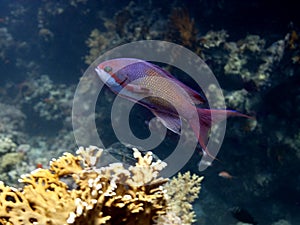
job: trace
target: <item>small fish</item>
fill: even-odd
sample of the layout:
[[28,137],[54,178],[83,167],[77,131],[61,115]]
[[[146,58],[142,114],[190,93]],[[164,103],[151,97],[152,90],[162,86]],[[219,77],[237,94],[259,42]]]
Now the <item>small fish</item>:
[[41,163],[37,163],[36,166],[37,170],[39,168],[43,168],[43,164]]
[[231,174],[226,171],[222,171],[217,175],[219,176],[226,179],[231,179],[235,178],[235,177],[231,175]]
[[230,211],[233,217],[237,219],[238,221],[249,224],[256,225],[258,224],[257,220],[256,222],[253,216],[245,209],[239,207],[235,207],[231,209],[230,210]]
[[[158,66],[143,60],[132,58],[115,58],[117,59],[108,60],[101,63],[94,69],[102,81],[115,93],[127,99],[142,105],[149,109],[163,124],[167,128],[180,135],[181,123],[181,119],[185,119],[190,125],[193,130],[198,141],[205,153],[208,153],[206,146],[209,130],[213,124],[223,120],[230,116],[235,116],[250,117],[233,110],[225,110],[213,109],[197,108],[200,125],[200,130],[198,123],[197,127],[192,121],[194,116],[193,112],[196,105],[202,104],[206,102],[205,98],[199,93],[184,84],[178,80],[168,72]],[[161,98],[153,97],[148,96],[158,96]],[[212,119],[211,113],[215,119]]]

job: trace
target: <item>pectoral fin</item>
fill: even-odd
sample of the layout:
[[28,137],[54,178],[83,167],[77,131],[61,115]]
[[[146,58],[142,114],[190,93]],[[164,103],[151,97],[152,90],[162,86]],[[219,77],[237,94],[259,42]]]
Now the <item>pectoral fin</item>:
[[164,126],[175,133],[180,134],[181,130],[181,120],[179,116],[178,115],[174,115],[163,112],[157,111],[152,111],[157,118],[162,122]]
[[131,84],[127,84],[124,88],[128,90],[129,91],[136,93],[145,94],[151,94],[151,93],[150,89],[147,88],[139,85]]

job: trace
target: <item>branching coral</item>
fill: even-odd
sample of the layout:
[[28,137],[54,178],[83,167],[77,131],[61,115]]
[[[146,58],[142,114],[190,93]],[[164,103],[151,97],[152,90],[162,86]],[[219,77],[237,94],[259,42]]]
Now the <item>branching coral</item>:
[[[120,163],[111,164],[106,167],[96,168],[97,163],[102,154],[103,150],[95,147],[79,148],[77,157],[67,152],[57,160],[53,159],[49,169],[38,169],[29,174],[21,176],[20,182],[25,186],[20,190],[6,186],[0,181],[0,224],[54,224],[108,224],[131,224],[154,224],[154,219],[158,220],[163,215],[178,215],[178,221],[189,221],[185,216],[192,219],[193,215],[190,203],[185,204],[184,201],[193,201],[200,189],[199,184],[202,178],[192,177],[188,174],[175,179],[166,187],[168,195],[163,185],[169,180],[159,177],[159,172],[167,165],[159,160],[154,163],[152,153],[148,152],[144,157],[137,149],[134,149],[134,156],[137,160],[136,164],[127,169]],[[182,188],[184,184],[188,191],[183,197],[171,188],[175,183],[176,188]],[[184,208],[175,210],[175,204]],[[177,224],[191,224],[185,222]]]
[[167,214],[158,219],[158,224],[170,224],[166,221],[169,221],[171,217],[174,224],[181,224],[185,225],[192,224],[195,220],[195,214],[191,203],[197,198],[201,188],[200,184],[203,178],[196,175],[191,175],[189,171],[182,175],[180,172],[177,177],[173,178],[170,182],[165,185],[165,189],[167,190],[167,194],[169,199],[168,203],[169,210],[167,210]]
[[173,31],[175,31],[179,33],[181,40],[180,40],[183,45],[190,47],[196,42],[196,38],[197,30],[195,26],[194,20],[190,18],[188,11],[181,8],[175,8],[172,12],[170,16],[170,20],[171,26],[173,29]]

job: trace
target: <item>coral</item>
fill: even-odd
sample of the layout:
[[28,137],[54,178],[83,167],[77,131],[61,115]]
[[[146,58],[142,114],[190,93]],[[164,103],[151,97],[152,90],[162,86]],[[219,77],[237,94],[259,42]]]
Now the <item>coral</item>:
[[287,33],[285,40],[287,44],[287,47],[291,55],[291,60],[293,63],[294,64],[300,64],[300,43],[299,32],[295,31],[297,30],[292,30],[288,35]]
[[[166,215],[161,216],[158,220],[158,224],[192,224],[195,220],[195,214],[191,203],[198,197],[201,187],[200,185],[203,178],[196,175],[191,175],[189,171],[182,175],[180,172],[177,177],[174,178],[164,186],[167,191],[168,199],[169,199],[168,204],[169,209]],[[168,223],[169,218],[172,218],[173,223]]]
[[245,105],[246,98],[247,100],[247,95],[249,95],[249,93],[244,89],[240,90],[234,91],[233,92],[227,93],[225,99],[228,107],[236,109],[241,109],[246,107],[242,107]]
[[9,183],[16,182],[17,180],[13,173],[17,174],[16,169],[24,158],[24,154],[21,152],[19,152],[19,147],[13,140],[8,137],[2,136],[4,137],[0,137],[0,179],[4,181]]
[[171,32],[173,37],[169,37],[172,39],[176,36],[177,31],[178,32],[180,37],[180,43],[181,43],[186,46],[191,47],[195,44],[196,40],[197,29],[196,29],[194,20],[190,18],[188,11],[181,8],[177,8],[173,9],[169,18],[170,20],[170,25],[173,31]]
[[[130,1],[127,6],[116,12],[114,17],[112,19],[111,14],[107,17],[102,16],[104,28],[95,28],[90,32],[90,36],[85,42],[89,50],[89,54],[85,56],[85,63],[90,64],[102,53],[112,48],[121,44],[139,40],[144,40],[159,39],[165,30],[165,23],[162,22],[163,20],[158,12],[154,10],[149,11],[147,7],[150,7],[147,5],[136,5],[134,1]],[[147,19],[145,19],[144,12],[148,10]]]
[[229,36],[225,30],[222,30],[218,31],[209,31],[202,37],[201,37],[200,41],[206,49],[207,48],[211,48],[218,47],[222,44],[226,42],[226,38]]
[[240,75],[245,82],[253,81],[257,90],[265,87],[269,85],[271,81],[271,73],[274,66],[281,60],[284,53],[285,45],[286,45],[284,40],[279,40],[275,42],[267,48],[265,48],[265,41],[256,35],[248,35],[245,39],[234,42],[225,43],[224,48],[229,51],[229,56],[226,65],[224,66],[224,70],[225,74],[235,74]]
[[243,67],[246,63],[246,59],[242,59],[239,53],[239,49],[236,43],[232,42],[228,43],[226,43],[225,48],[230,50],[230,52],[228,60],[225,66],[224,67],[225,74],[240,74]]
[[11,152],[13,153],[8,153],[4,155],[0,158],[0,162],[1,168],[0,166],[0,171],[3,171],[12,167],[19,163],[23,158],[23,155],[15,152]]
[[239,48],[242,52],[247,50],[254,53],[258,53],[262,51],[264,48],[265,44],[265,40],[261,39],[260,36],[256,35],[247,35],[245,39],[240,41],[239,44]]
[[115,35],[113,33],[109,32],[101,32],[101,31],[97,29],[93,29],[90,34],[89,38],[87,39],[86,44],[90,49],[89,51],[89,55],[85,56],[85,62],[86,64],[90,64],[99,56],[101,52],[108,48],[108,45],[109,47],[111,43],[110,40],[114,38]]
[[10,138],[6,137],[1,137],[0,140],[0,154],[3,154],[11,152],[15,150],[17,146]]
[[288,37],[287,45],[289,48],[290,49],[296,49],[299,45],[299,34],[294,30],[293,29]]
[[[152,153],[148,152],[143,156],[137,149],[133,149],[134,156],[137,160],[136,164],[126,169],[122,163],[113,163],[106,167],[95,168],[104,150],[92,146],[85,149],[81,147],[77,152],[77,156],[67,153],[56,160],[52,159],[49,169],[37,169],[27,175],[23,175],[19,181],[25,185],[21,190],[6,186],[0,181],[0,224],[138,224],[152,224],[163,215],[176,215],[186,222],[180,224],[190,224],[194,216],[190,203],[184,201],[192,202],[197,196],[200,189],[200,181],[203,179],[188,173],[172,179],[170,185],[162,186],[169,180],[159,177],[159,172],[167,165],[159,160],[153,161]],[[177,190],[188,190],[184,193]],[[180,208],[175,204],[179,204]]]
[[[20,136],[19,134],[22,129],[23,131],[24,122],[26,117],[22,111],[15,106],[6,104],[0,103],[0,134],[1,132],[0,138],[1,138],[0,142],[3,143],[3,138],[6,138],[15,139],[16,136]],[[0,148],[0,154],[2,150]]]
[[218,94],[218,87],[214,84],[209,84],[206,95],[208,99],[211,99],[210,103],[211,105],[209,106],[213,108],[217,108],[219,107],[224,108],[224,102],[223,95]]
[[[113,21],[106,19],[106,23],[112,23],[115,25],[113,31],[119,35],[121,42],[127,42],[141,40],[148,40],[159,39],[166,30],[166,25],[165,20],[161,14],[156,10],[150,10],[152,3],[146,5],[137,3],[133,1],[130,1],[127,6],[118,11],[114,16]],[[147,11],[147,19],[145,19],[144,12]],[[106,24],[105,26],[109,32],[111,30]]]
[[[154,221],[156,222],[156,225],[182,225],[183,223],[180,217],[178,217],[175,213],[171,211],[167,211],[166,214],[163,215],[156,219],[158,220]],[[189,224],[191,224],[190,222]]]

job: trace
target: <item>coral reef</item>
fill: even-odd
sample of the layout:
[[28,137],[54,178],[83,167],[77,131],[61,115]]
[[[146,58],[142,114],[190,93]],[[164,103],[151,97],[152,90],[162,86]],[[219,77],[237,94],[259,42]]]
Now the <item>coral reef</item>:
[[[299,81],[300,49],[299,26],[294,19],[289,25],[285,22],[273,27],[279,17],[271,21],[265,17],[273,6],[269,4],[268,9],[262,13],[264,22],[254,24],[254,28],[242,26],[250,20],[226,20],[235,10],[240,9],[240,4],[231,5],[223,0],[180,2],[150,1],[146,3],[141,1],[119,2],[81,0],[51,1],[44,0],[36,4],[27,4],[7,1],[1,5],[2,13],[0,20],[0,68],[3,76],[0,82],[0,168],[0,180],[5,181],[7,185],[16,185],[18,176],[39,167],[46,167],[49,160],[70,149],[75,149],[74,138],[72,133],[70,113],[73,93],[79,77],[86,66],[83,59],[90,63],[105,51],[121,44],[143,39],[167,40],[184,45],[200,56],[210,67],[223,88],[227,107],[255,116],[258,120],[229,119],[224,143],[218,157],[226,166],[215,163],[206,173],[210,174],[218,173],[219,169],[233,171],[238,178],[218,184],[218,179],[207,179],[206,184],[208,190],[200,201],[203,208],[202,221],[211,224],[210,218],[218,218],[215,223],[223,223],[224,211],[230,205],[243,200],[249,202],[249,208],[260,208],[270,219],[261,223],[270,224],[280,218],[288,218],[292,223],[297,214],[290,210],[300,200],[289,193],[299,193],[299,175],[294,171],[298,171],[300,154],[299,107]],[[105,145],[117,141],[108,127],[109,104],[115,99],[104,90],[102,98],[97,102],[96,123],[100,124],[98,132]],[[165,220],[172,224],[182,224],[178,214],[167,210]],[[208,93],[214,100],[212,107],[223,107],[218,96],[214,95],[216,87],[210,84]],[[175,69],[170,72],[189,85],[183,74]],[[87,81],[82,91],[97,91]],[[193,136],[185,131],[183,140],[188,143]],[[260,30],[266,22],[272,25],[270,30]],[[78,128],[75,132],[82,136],[88,131]],[[80,118],[80,123],[85,124],[90,115]],[[260,1],[248,3],[257,9]],[[82,107],[90,107],[88,100],[83,102]],[[134,124],[133,128],[141,132],[140,127]],[[192,160],[187,169],[195,165]],[[273,197],[268,201],[260,201],[269,197]],[[218,16],[221,11],[224,21]],[[255,202],[263,202],[259,207]],[[157,122],[149,125],[162,125]],[[162,150],[171,149],[160,146]],[[206,195],[210,199],[205,202]],[[276,200],[276,208],[272,203]],[[85,140],[88,145],[91,140]],[[253,19],[258,22],[256,15]],[[267,213],[264,209],[271,209]]]
[[[96,28],[91,31],[89,38],[85,42],[89,50],[89,54],[85,56],[85,63],[88,64],[92,63],[101,53],[108,50],[121,44],[139,40],[145,40],[157,39],[161,38],[162,34],[166,29],[166,25],[158,12],[154,10],[149,11],[147,6],[136,5],[135,1],[130,1],[127,6],[116,12],[114,17],[112,19],[110,13],[106,16],[103,15],[102,18],[104,28]],[[144,10],[148,10],[147,20],[145,19],[144,14]]]
[[229,51],[229,55],[228,60],[224,68],[225,74],[236,74],[240,75],[245,82],[253,81],[257,89],[261,89],[267,87],[271,82],[271,73],[273,68],[282,58],[284,52],[285,46],[285,40],[280,40],[275,42],[267,48],[265,48],[265,42],[262,38],[257,35],[249,35],[244,39],[240,40],[237,42],[230,42],[225,44],[225,49]]
[[[1,101],[6,103],[0,103],[0,155],[2,159],[9,163],[2,163],[0,167],[0,179],[9,184],[15,184],[20,175],[34,169],[39,165],[47,165],[48,160],[59,155],[70,148],[75,147],[74,141],[74,137],[71,131],[71,121],[70,116],[73,94],[75,87],[70,85],[69,86],[56,84],[46,75],[42,75],[39,77],[28,77],[26,81],[17,84],[9,83],[6,84],[6,92],[1,97]],[[34,138],[29,138],[28,131],[33,133],[35,129],[38,131]],[[58,134],[45,138],[45,136],[52,133]],[[43,128],[45,122],[48,129]],[[51,121],[51,125],[47,124]],[[8,104],[9,102],[14,104]]]
[[[163,215],[176,215],[181,223],[176,224],[191,224],[194,216],[190,204],[198,195],[202,178],[188,174],[180,175],[172,180],[170,184],[163,186],[169,180],[159,177],[159,172],[167,165],[159,160],[155,162],[151,152],[146,153],[143,157],[137,149],[133,149],[133,154],[137,161],[135,165],[125,169],[122,163],[115,163],[105,167],[95,167],[104,150],[91,146],[87,148],[79,148],[77,157],[67,152],[59,159],[51,161],[49,169],[38,169],[21,177],[20,181],[25,186],[20,190],[7,186],[0,182],[0,224],[100,224],[154,224],[154,220],[158,222]],[[182,192],[182,188],[186,188],[187,192]],[[175,224],[169,221],[163,224]],[[177,207],[176,203],[180,205],[182,209]],[[164,216],[164,221],[168,217]]]
[[34,79],[27,81],[28,85],[26,89],[26,92],[21,95],[23,96],[20,100],[23,108],[27,110],[35,112],[42,119],[49,121],[54,121],[58,120],[63,119],[68,115],[70,115],[72,101],[74,92],[72,87],[67,87],[63,84],[59,85],[54,84],[52,80],[46,75],[41,75],[38,79]]
[[0,138],[3,137],[7,137],[14,140],[19,141],[21,141],[23,135],[19,133],[24,129],[24,127],[26,116],[21,110],[14,105],[4,104],[5,103],[0,103]]

